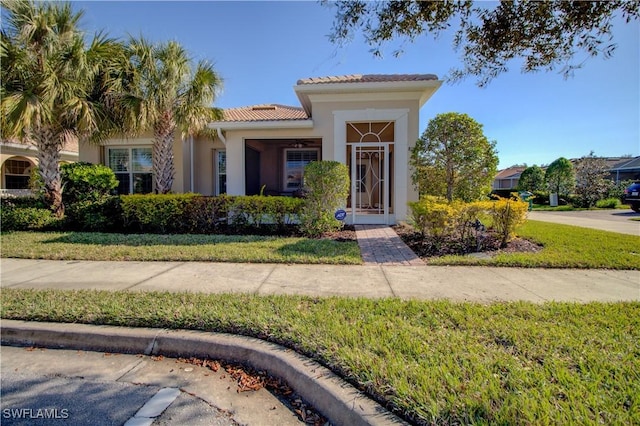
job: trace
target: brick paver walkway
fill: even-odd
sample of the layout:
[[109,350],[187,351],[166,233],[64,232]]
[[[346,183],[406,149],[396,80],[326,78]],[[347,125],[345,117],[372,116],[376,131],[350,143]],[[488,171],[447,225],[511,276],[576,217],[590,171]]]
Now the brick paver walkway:
[[355,225],[357,239],[361,252],[365,264],[404,265],[424,265],[424,263],[401,239],[391,227],[384,225]]

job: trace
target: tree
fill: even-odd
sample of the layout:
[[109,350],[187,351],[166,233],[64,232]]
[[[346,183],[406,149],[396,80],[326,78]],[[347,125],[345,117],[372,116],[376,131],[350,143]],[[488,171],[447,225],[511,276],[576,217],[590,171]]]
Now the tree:
[[576,185],[575,191],[581,205],[585,207],[592,207],[601,199],[605,198],[614,183],[609,176],[609,168],[606,159],[595,157],[593,150],[589,155],[583,157],[577,162],[575,167]]
[[602,56],[606,58],[611,57],[616,48],[611,30],[613,17],[620,16],[628,23],[640,17],[640,1],[585,1],[579,2],[557,1],[502,1],[496,4],[483,2],[398,1],[391,0],[372,2],[364,0],[331,2],[324,0],[324,4],[335,7],[335,18],[330,38],[334,43],[343,44],[351,40],[355,31],[360,30],[376,55],[381,55],[382,44],[396,38],[412,41],[425,33],[437,38],[441,32],[457,25],[454,40],[454,49],[461,52],[462,67],[453,71],[450,77],[455,81],[467,76],[476,76],[478,86],[483,86],[503,72],[507,71],[509,62],[517,58],[522,58],[522,72],[532,72],[542,70],[553,70],[560,66],[565,77],[570,76],[589,57]]
[[537,191],[541,191],[545,189],[545,173],[543,169],[536,165],[527,168],[522,172],[518,182],[517,189],[519,191],[528,191],[532,192]]
[[187,52],[175,41],[153,45],[143,38],[135,39],[131,38],[127,48],[129,63],[128,73],[123,74],[124,81],[123,86],[128,87],[128,93],[124,100],[127,127],[133,128],[136,133],[152,130],[154,139],[153,152],[153,172],[156,193],[168,193],[171,189],[175,173],[174,162],[173,143],[176,130],[180,130],[183,136],[206,132],[208,122],[221,118],[221,111],[211,106],[221,85],[221,80],[211,64],[201,60],[194,68]]
[[498,159],[494,141],[489,141],[483,133],[481,124],[465,114],[451,112],[438,115],[430,121],[426,129],[412,150],[410,164],[413,168],[412,180],[421,195],[445,196],[449,201],[456,199],[467,201],[477,200],[490,192],[491,183],[497,171]]
[[74,12],[69,3],[38,3],[26,0],[3,1],[5,24],[1,34],[0,60],[2,73],[0,95],[1,125],[3,138],[19,140],[24,143],[35,145],[38,149],[39,171],[43,182],[45,199],[55,214],[60,218],[64,213],[59,163],[60,152],[68,141],[76,141],[82,138],[98,138],[117,124],[108,106],[113,103],[114,93],[109,68],[122,50],[119,44],[101,35],[96,35],[89,46],[85,46],[84,35],[77,26],[83,12]]
[[545,180],[548,190],[552,193],[556,193],[562,196],[567,196],[572,192],[575,187],[575,175],[572,163],[567,159],[562,156],[551,163],[548,167],[545,173]]

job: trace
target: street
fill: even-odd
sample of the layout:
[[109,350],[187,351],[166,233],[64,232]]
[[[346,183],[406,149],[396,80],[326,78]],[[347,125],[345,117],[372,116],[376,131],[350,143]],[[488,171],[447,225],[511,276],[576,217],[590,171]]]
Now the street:
[[[298,425],[303,424],[288,407],[264,388],[248,392],[238,392],[236,382],[222,368],[218,371],[169,358],[81,351],[1,346],[1,424],[6,425],[98,425],[102,426],[127,425],[200,425],[228,426],[240,424],[259,425]],[[160,401],[160,413],[145,414],[156,410]],[[165,403],[156,399],[148,403],[157,394]]]
[[602,230],[640,236],[640,221],[635,221],[630,219],[636,218],[640,218],[640,214],[636,213],[629,209],[618,209],[614,210],[594,210],[572,211],[532,211],[528,213],[528,218],[532,220],[550,222]]

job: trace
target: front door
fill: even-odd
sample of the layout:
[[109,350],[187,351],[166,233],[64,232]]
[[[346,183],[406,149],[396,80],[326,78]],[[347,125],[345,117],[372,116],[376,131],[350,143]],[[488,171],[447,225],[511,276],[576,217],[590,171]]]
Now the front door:
[[391,143],[358,143],[349,145],[351,182],[350,206],[351,221],[355,224],[389,224],[390,202],[390,151]]

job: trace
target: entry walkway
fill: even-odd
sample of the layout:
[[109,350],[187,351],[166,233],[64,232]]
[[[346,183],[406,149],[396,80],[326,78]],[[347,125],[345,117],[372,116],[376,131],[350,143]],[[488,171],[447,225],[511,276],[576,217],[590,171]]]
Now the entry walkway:
[[400,265],[424,265],[424,263],[401,239],[392,228],[386,225],[355,225],[357,238],[363,260],[367,264]]

